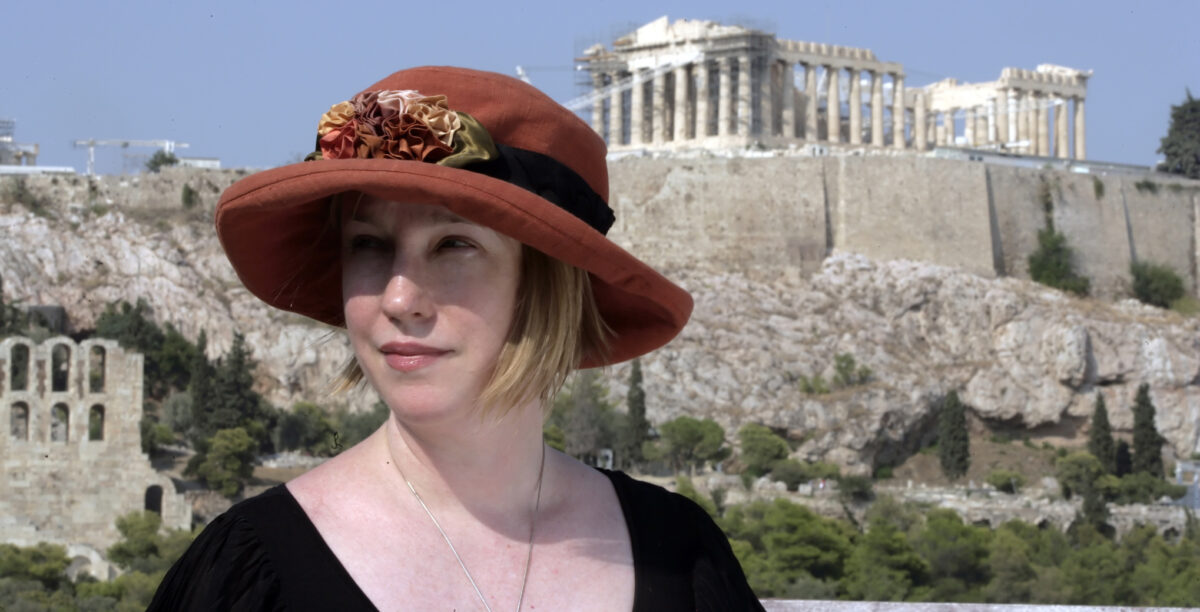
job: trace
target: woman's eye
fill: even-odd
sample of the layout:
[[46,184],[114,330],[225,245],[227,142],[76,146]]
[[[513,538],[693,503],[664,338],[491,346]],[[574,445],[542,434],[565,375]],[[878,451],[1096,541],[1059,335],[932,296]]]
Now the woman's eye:
[[460,249],[467,249],[474,248],[473,244],[461,238],[449,237],[442,240],[438,245],[439,249],[449,249],[453,250]]
[[375,236],[367,235],[356,235],[351,238],[350,243],[350,248],[351,252],[383,250],[387,245],[384,240]]

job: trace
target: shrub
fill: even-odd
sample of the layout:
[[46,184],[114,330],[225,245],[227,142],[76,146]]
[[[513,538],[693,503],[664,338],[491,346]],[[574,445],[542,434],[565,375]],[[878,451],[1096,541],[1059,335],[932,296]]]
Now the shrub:
[[1144,179],[1134,183],[1134,185],[1138,192],[1143,193],[1157,194],[1158,190],[1158,184],[1148,179]]
[[842,388],[864,384],[869,381],[872,375],[872,371],[866,366],[858,366],[854,357],[848,353],[844,353],[835,356],[835,372],[833,382],[835,387]]
[[1093,182],[1094,193],[1097,200],[1102,199],[1104,195],[1105,191],[1105,187],[1103,181],[1098,177],[1092,176]]
[[188,184],[184,183],[182,190],[181,199],[182,204],[185,209],[190,209],[199,203],[199,193]]
[[789,491],[796,491],[800,484],[810,481],[811,477],[810,469],[799,461],[792,459],[784,459],[776,462],[772,467],[770,475],[772,479],[784,483],[787,487]]
[[822,376],[818,374],[811,378],[801,375],[799,378],[799,385],[802,392],[810,395],[815,394],[820,395],[829,393],[829,388]]
[[1175,301],[1183,297],[1185,293],[1183,282],[1179,275],[1168,266],[1147,262],[1134,262],[1131,266],[1131,272],[1133,279],[1133,291],[1136,298],[1141,302],[1161,308],[1168,308]]
[[861,502],[871,501],[874,497],[873,482],[869,477],[861,476],[843,476],[838,479],[839,494],[844,501]]
[[1064,235],[1055,231],[1052,225],[1038,231],[1039,247],[1028,258],[1030,275],[1033,280],[1045,285],[1082,296],[1089,294],[1090,280],[1075,273],[1073,262],[1073,250],[1068,246]]
[[1025,478],[1020,474],[1010,470],[998,469],[992,471],[987,478],[987,483],[994,487],[998,490],[1006,493],[1013,494],[1017,493],[1025,484]]

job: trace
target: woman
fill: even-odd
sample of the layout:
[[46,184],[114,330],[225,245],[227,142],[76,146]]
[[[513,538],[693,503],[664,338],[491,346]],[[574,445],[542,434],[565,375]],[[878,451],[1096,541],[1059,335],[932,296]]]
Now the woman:
[[365,378],[391,410],[389,420],[370,438],[287,484],[239,504],[213,522],[166,577],[151,609],[618,610],[760,609],[722,533],[696,504],[620,473],[594,470],[542,444],[542,426],[549,402],[571,369],[616,363],[658,348],[677,334],[691,314],[690,296],[603,236],[614,220],[608,205],[604,143],[582,121],[541,93],[514,78],[463,69],[428,67],[397,72],[326,113],[319,123],[317,149],[306,162],[254,174],[227,190],[218,207],[216,222],[221,242],[244,284],[268,304],[346,328],[356,357],[342,377],[347,386]]

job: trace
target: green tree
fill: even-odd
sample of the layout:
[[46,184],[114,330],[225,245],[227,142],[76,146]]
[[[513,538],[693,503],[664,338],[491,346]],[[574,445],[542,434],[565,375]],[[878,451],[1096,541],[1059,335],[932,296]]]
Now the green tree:
[[645,443],[649,438],[650,424],[646,417],[645,392],[643,386],[643,377],[640,359],[634,359],[631,366],[629,386],[626,397],[627,415],[619,436],[619,464],[627,468],[641,464],[644,460],[642,449]]
[[275,429],[276,447],[281,450],[302,450],[316,456],[333,456],[337,451],[336,427],[329,415],[321,407],[309,402],[297,402],[291,411],[281,415]]
[[928,564],[911,546],[904,535],[888,522],[881,522],[871,525],[861,543],[853,550],[846,564],[846,575],[843,581],[845,592],[850,599],[873,601],[902,601],[909,598],[913,591],[928,582],[930,568]]
[[1162,448],[1164,440],[1157,430],[1155,423],[1155,407],[1150,398],[1149,387],[1148,383],[1142,383],[1138,389],[1133,412],[1134,417],[1133,434],[1133,472],[1144,472],[1153,476],[1161,478],[1163,474]]
[[1011,530],[997,529],[994,534],[987,563],[987,571],[992,577],[982,593],[986,601],[997,603],[1032,603],[1032,589],[1037,573],[1031,558],[1030,546]]
[[748,472],[754,476],[760,476],[770,470],[777,461],[787,458],[790,448],[785,440],[763,425],[748,422],[739,429],[738,434],[740,445],[740,457]]
[[1087,447],[1089,452],[1099,460],[1104,471],[1111,474],[1116,474],[1116,448],[1103,395],[1097,392]]
[[564,432],[558,425],[547,423],[544,427],[543,434],[543,438],[546,444],[552,448],[561,452],[566,452],[566,440]]
[[335,451],[339,452],[343,449],[352,447],[365,439],[379,429],[391,414],[390,410],[384,402],[380,401],[375,403],[370,411],[351,412],[344,408],[337,411],[334,415],[333,421],[335,430]]
[[253,461],[255,456],[256,442],[244,429],[240,428],[218,430],[207,444],[207,450],[195,471],[211,490],[215,490],[229,498],[239,494],[253,472]]
[[586,463],[594,464],[602,449],[616,449],[618,444],[617,435],[624,428],[623,415],[616,411],[607,400],[608,392],[596,370],[580,370],[573,375],[563,392],[556,397],[548,424],[558,426],[565,435],[566,453]]
[[40,543],[32,547],[19,547],[9,544],[0,544],[0,577],[18,580],[36,581],[42,588],[52,591],[57,589],[66,582],[65,571],[69,563],[65,548],[59,545]]
[[987,563],[991,544],[991,531],[964,524],[960,516],[954,511],[945,509],[934,509],[927,514],[924,528],[913,538],[913,547],[929,565],[932,590],[930,601],[968,601],[982,599],[982,589],[990,579],[989,570]]
[[676,472],[687,468],[694,472],[697,467],[702,467],[711,462],[721,461],[729,456],[729,449],[725,446],[724,429],[712,419],[698,420],[688,416],[680,416],[659,426],[660,438],[657,442],[647,446],[647,457],[651,459],[660,458],[667,461]]
[[1064,497],[1070,499],[1077,494],[1081,495],[1090,490],[1097,490],[1096,481],[1105,472],[1099,460],[1088,452],[1078,451],[1057,460],[1056,467],[1056,475]]
[[154,153],[145,164],[146,169],[152,173],[158,173],[161,168],[171,166],[177,165],[179,161],[173,152],[168,152],[163,150],[159,150]]
[[947,395],[943,401],[939,412],[938,425],[938,448],[939,458],[943,473],[952,481],[966,474],[970,464],[969,438],[964,405],[959,400],[957,392],[952,390]]
[[681,495],[689,499],[705,510],[706,513],[715,518],[718,516],[716,505],[711,499],[701,494],[696,488],[691,479],[681,474],[676,478],[676,492]]
[[1130,445],[1127,441],[1122,439],[1117,441],[1114,461],[1115,467],[1114,475],[1120,477],[1132,472],[1132,453]]
[[1171,107],[1170,122],[1167,135],[1161,139],[1160,146],[1157,152],[1165,156],[1160,169],[1170,173],[1182,175],[1194,179],[1200,179],[1200,100],[1195,99],[1187,89],[1185,102]]

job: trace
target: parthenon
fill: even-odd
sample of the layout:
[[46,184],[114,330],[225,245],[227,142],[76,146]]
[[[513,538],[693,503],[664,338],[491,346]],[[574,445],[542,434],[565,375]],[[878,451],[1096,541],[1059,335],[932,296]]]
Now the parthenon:
[[960,83],[953,77],[921,87],[905,87],[905,69],[900,63],[882,61],[869,49],[779,39],[763,31],[699,20],[670,20],[664,16],[614,41],[611,51],[600,43],[586,50],[578,61],[591,77],[593,91],[576,102],[575,108],[591,107],[591,126],[608,141],[610,151],[647,149],[730,148],[758,145],[775,149],[806,145],[923,151],[939,146],[991,149],[1026,155],[1086,159],[1085,97],[1091,72],[1046,64],[1031,70],[1004,67],[998,80],[984,83]]

